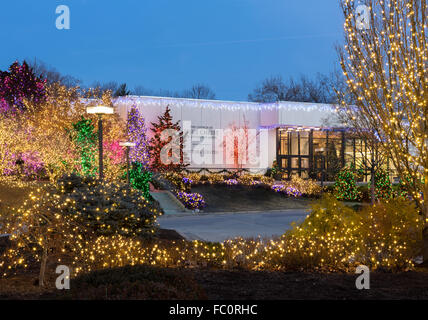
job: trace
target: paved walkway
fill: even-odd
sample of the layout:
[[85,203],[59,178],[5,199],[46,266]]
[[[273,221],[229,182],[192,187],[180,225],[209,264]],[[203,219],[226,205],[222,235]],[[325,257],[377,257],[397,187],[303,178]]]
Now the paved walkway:
[[150,193],[153,198],[158,201],[160,205],[164,211],[165,215],[176,215],[185,214],[189,211],[185,209],[185,208],[170,192],[164,191],[151,191]]
[[290,224],[293,222],[303,221],[308,213],[308,209],[292,209],[288,210],[263,212],[203,214],[169,215],[161,216],[158,220],[160,227],[166,229],[173,229],[189,240],[201,240],[219,242],[236,237],[241,236],[245,238],[254,238],[260,236],[263,238],[269,238],[282,235],[286,230],[290,229]]

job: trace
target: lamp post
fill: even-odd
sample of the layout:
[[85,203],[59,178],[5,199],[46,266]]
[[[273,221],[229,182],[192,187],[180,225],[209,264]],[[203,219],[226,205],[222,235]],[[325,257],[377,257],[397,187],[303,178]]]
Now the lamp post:
[[126,153],[127,171],[127,179],[128,187],[130,184],[130,180],[129,169],[130,165],[129,160],[129,151],[131,147],[135,147],[136,144],[132,142],[127,141],[125,142],[120,142],[119,145],[122,146],[126,147]]
[[99,106],[95,106],[87,107],[86,111],[87,111],[88,114],[97,114],[98,118],[98,132],[99,152],[99,179],[103,181],[103,133],[102,116],[106,114],[111,114],[115,113],[113,107],[100,105]]

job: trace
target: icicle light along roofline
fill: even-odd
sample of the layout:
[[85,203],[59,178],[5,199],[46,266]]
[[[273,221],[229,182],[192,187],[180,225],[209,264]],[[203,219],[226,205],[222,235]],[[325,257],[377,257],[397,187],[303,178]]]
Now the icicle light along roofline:
[[312,131],[310,130],[317,131],[351,131],[355,130],[353,128],[341,127],[334,127],[312,126],[301,126],[293,125],[277,124],[273,124],[275,125],[263,126],[259,126],[258,129],[270,130],[273,129],[281,129],[288,132],[297,131]]
[[303,102],[298,102],[284,101],[269,103],[246,102],[234,101],[210,100],[180,98],[164,97],[142,96],[126,96],[114,99],[114,104],[121,105],[154,105],[164,107],[168,105],[179,107],[191,107],[227,110],[230,111],[248,110],[267,111],[284,109],[288,110],[303,111],[310,112],[317,111],[336,112],[336,106],[332,104],[327,104]]

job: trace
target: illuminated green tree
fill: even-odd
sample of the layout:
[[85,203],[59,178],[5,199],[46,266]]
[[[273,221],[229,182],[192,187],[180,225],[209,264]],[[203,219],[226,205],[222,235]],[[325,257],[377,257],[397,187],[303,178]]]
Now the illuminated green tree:
[[94,176],[97,172],[97,168],[95,164],[96,144],[97,138],[97,134],[94,130],[94,126],[90,119],[84,119],[83,116],[81,120],[73,124],[73,139],[75,143],[77,149],[80,156],[80,163],[81,169],[84,175]]

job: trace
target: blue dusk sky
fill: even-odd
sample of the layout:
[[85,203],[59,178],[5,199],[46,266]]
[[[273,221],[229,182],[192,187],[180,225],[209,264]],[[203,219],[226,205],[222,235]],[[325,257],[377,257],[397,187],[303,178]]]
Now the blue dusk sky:
[[[6,70],[12,61],[37,58],[61,72],[82,80],[84,85],[91,85],[95,81],[104,82],[115,81],[119,83],[126,82],[131,89],[139,85],[155,90],[160,89],[180,91],[198,83],[206,84],[213,89],[218,99],[231,100],[246,100],[249,93],[264,79],[272,75],[280,75],[285,79],[302,74],[313,76],[318,72],[329,73],[338,67],[335,45],[341,43],[343,20],[338,0],[145,0],[97,1],[93,0],[19,0],[15,1],[0,1],[0,39],[2,46],[0,53],[0,70]],[[71,12],[71,30],[57,30],[55,24],[57,16],[55,12],[57,5],[68,5]]]

